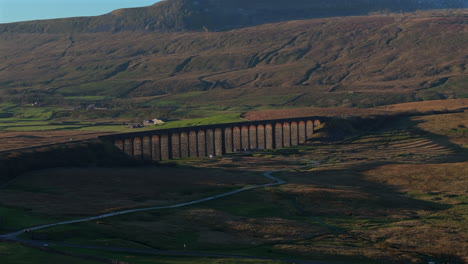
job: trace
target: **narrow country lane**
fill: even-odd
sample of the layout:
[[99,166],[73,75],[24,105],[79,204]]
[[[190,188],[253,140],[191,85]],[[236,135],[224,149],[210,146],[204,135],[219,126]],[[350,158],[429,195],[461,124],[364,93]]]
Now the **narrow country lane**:
[[263,176],[274,181],[273,183],[245,187],[240,189],[216,195],[201,199],[173,205],[143,208],[119,211],[111,213],[80,219],[60,222],[37,226],[24,229],[11,233],[0,235],[0,240],[14,242],[18,242],[29,246],[38,247],[50,246],[54,245],[79,248],[104,250],[118,252],[155,254],[162,255],[205,257],[234,258],[256,260],[273,260],[291,263],[306,264],[328,264],[331,262],[312,261],[288,259],[261,257],[227,254],[219,254],[199,252],[161,250],[149,249],[141,249],[106,247],[83,245],[55,242],[28,240],[17,237],[27,231],[34,231],[56,226],[65,225],[89,221],[101,219],[126,214],[145,211],[177,208],[209,201],[229,196],[246,191],[259,188],[271,187],[284,184],[287,182],[272,175],[273,173],[292,170],[319,165],[320,163],[316,161],[309,161],[311,164],[299,167],[264,172]]

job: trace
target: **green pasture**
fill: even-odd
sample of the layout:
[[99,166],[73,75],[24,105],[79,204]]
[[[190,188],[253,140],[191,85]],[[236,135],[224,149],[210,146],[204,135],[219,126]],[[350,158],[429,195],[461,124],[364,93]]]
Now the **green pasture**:
[[18,244],[12,243],[0,243],[0,262],[7,264],[45,264],[43,263],[52,264],[97,264],[103,262],[97,261],[89,260],[81,258],[63,255],[55,253],[47,252],[42,250],[24,246]]
[[72,248],[61,246],[53,246],[53,248],[61,251],[81,254],[91,256],[98,256],[109,259],[137,264],[258,264],[282,264],[287,263],[282,261],[262,260],[252,260],[236,258],[218,258],[198,257],[176,256],[155,255],[147,254],[125,253],[120,253],[102,250],[85,249],[77,248]]
[[139,84],[141,82],[133,81],[121,81],[105,80],[107,81],[91,82],[82,84],[75,86],[71,86],[59,89],[57,93],[62,95],[66,97],[84,96],[85,100],[87,100],[91,97],[88,96],[100,96],[100,98],[105,97],[116,97],[121,94],[125,93],[133,87]]
[[[409,178],[422,179],[435,175],[423,175],[429,172],[415,170],[395,184],[386,182],[403,175],[407,171],[396,172],[379,181],[378,169],[383,166],[410,166],[421,165],[420,169],[430,165],[440,165],[432,171],[449,184],[454,184],[465,176],[462,163],[455,165],[449,163],[466,161],[466,156],[451,144],[445,142],[446,137],[455,135],[463,137],[465,128],[459,127],[451,133],[444,132],[452,127],[433,122],[443,133],[436,135],[433,130],[419,131],[415,129],[418,124],[413,118],[402,117],[379,126],[377,123],[363,129],[366,133],[341,142],[313,142],[309,145],[251,154],[244,157],[259,158],[251,162],[259,163],[260,158],[282,158],[286,165],[299,164],[304,160],[319,160],[323,164],[312,168],[282,172],[275,175],[287,181],[286,185],[252,190],[200,204],[175,209],[134,213],[85,223],[55,227],[38,231],[52,241],[78,243],[87,245],[182,250],[184,244],[189,245],[187,250],[285,258],[301,258],[298,250],[291,254],[279,249],[282,245],[336,249],[338,253],[326,255],[325,251],[307,253],[303,258],[354,263],[379,263],[380,257],[355,254],[349,257],[349,249],[358,249],[369,254],[376,251],[399,255],[406,251],[423,260],[446,259],[435,250],[418,247],[408,250],[411,244],[403,235],[417,228],[422,230],[418,235],[428,232],[424,239],[444,239],[445,250],[451,250],[450,241],[463,238],[467,227],[467,195],[440,189],[418,190],[415,184],[408,184],[404,181]],[[66,249],[59,249],[137,263],[227,263],[217,259],[165,257],[136,254],[123,254],[98,250]],[[246,238],[264,227],[260,225],[232,230],[231,222],[237,227],[252,223],[263,223],[267,225],[273,221],[291,223],[299,232],[305,225],[308,230],[318,230],[314,236],[289,240],[283,238],[281,232],[288,224],[273,227],[246,242],[234,239],[231,235],[240,233]],[[190,120],[171,121],[166,124],[143,129],[158,129],[241,121],[237,114],[231,113]],[[245,167],[249,160],[243,160],[241,154],[232,154],[216,160],[197,160],[197,166],[208,166],[223,160],[219,167],[230,168]],[[231,243],[217,244],[209,239],[203,240],[205,233],[229,239]],[[82,122],[82,130],[107,127],[103,124]],[[22,212],[4,211],[14,219]],[[268,241],[269,235],[277,236],[279,240]],[[429,235],[433,231],[441,236],[436,238]],[[174,163],[189,164],[185,159]],[[231,259],[232,263],[247,263]],[[458,125],[459,121],[455,119],[452,124]],[[408,228],[408,223],[416,226]],[[405,230],[400,235],[398,230]],[[388,236],[395,240],[388,240]]]
[[242,122],[243,120],[239,118],[239,114],[235,113],[218,115],[201,118],[171,121],[158,125],[147,126],[140,128],[128,128],[127,124],[122,124],[122,122],[93,122],[89,121],[79,122],[80,121],[74,122],[47,120],[37,120],[33,119],[31,120],[11,118],[7,119],[0,119],[0,131],[15,131],[22,132],[56,130],[75,130],[88,131],[111,132],[134,132],[161,129],[165,129],[182,127],[207,125],[236,122]]
[[17,231],[22,229],[40,225],[50,223],[58,220],[56,219],[38,215],[31,212],[25,209],[17,208],[4,207],[0,206],[0,234],[4,233]]
[[36,120],[34,121],[43,120],[47,120],[52,118],[54,113],[63,109],[59,107],[43,107],[25,106],[11,105],[5,104],[7,105],[0,105],[0,114],[2,111],[5,115],[7,113],[13,115],[6,118],[0,118],[0,124],[6,121],[27,120]]
[[239,122],[246,121],[239,117],[239,113],[232,113],[230,114],[218,115],[201,118],[197,118],[184,120],[171,121],[166,123],[154,126],[155,128],[160,129],[174,128],[183,127],[196,126],[207,125],[227,123]]

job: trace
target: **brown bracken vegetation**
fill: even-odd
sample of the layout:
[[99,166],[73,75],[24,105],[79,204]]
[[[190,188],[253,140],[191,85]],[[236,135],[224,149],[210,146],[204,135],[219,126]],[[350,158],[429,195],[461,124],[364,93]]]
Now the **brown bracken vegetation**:
[[[178,249],[184,243],[193,251],[215,251],[247,255],[289,257],[351,263],[426,263],[431,260],[440,263],[463,263],[468,261],[467,249],[467,206],[468,166],[466,152],[462,145],[457,145],[449,140],[453,134],[445,132],[458,127],[461,113],[420,115],[397,115],[380,122],[374,118],[375,126],[362,128],[367,134],[338,142],[322,142],[315,140],[306,145],[294,148],[260,152],[246,152],[205,160],[182,160],[177,163],[198,167],[200,173],[223,168],[228,176],[237,169],[244,176],[249,172],[296,167],[307,164],[307,160],[319,160],[321,165],[276,174],[288,183],[275,187],[255,190],[182,209],[141,213],[108,219],[102,221],[41,231],[38,236],[60,241],[127,247],[148,247],[160,249]],[[330,128],[326,125],[320,127],[319,134]],[[438,122],[441,116],[446,117],[446,123]]]
[[[443,112],[462,111],[468,109],[468,99],[452,99],[450,100],[438,100],[415,102],[388,105],[372,108],[302,108],[280,109],[257,111],[251,111],[243,113],[241,117],[251,121],[258,120],[266,120],[299,117],[317,116],[318,117],[359,117],[380,116],[400,114],[413,114],[411,115],[435,112]],[[450,115],[448,116],[438,116],[440,121],[444,122],[444,120],[454,116]]]
[[20,132],[8,132],[0,131],[0,151],[8,151],[6,150],[25,148],[44,145],[60,143],[66,143],[72,141],[92,139],[95,139],[99,136],[106,134],[105,132],[100,132],[74,131],[66,131],[60,130],[58,131],[42,131]]

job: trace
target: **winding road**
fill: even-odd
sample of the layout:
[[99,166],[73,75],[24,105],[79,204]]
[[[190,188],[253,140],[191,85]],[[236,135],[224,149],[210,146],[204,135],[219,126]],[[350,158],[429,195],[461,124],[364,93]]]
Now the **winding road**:
[[39,230],[56,226],[65,225],[101,219],[126,214],[145,211],[166,209],[182,207],[222,198],[253,189],[269,187],[285,184],[287,182],[272,175],[274,173],[293,170],[313,166],[321,164],[316,161],[309,161],[311,164],[299,167],[264,172],[263,176],[274,181],[272,183],[245,187],[240,189],[212,196],[205,198],[178,204],[165,206],[151,207],[135,209],[119,211],[81,219],[60,222],[37,226],[24,229],[11,233],[0,235],[0,240],[18,242],[29,246],[40,247],[54,245],[90,249],[104,250],[117,252],[136,253],[182,256],[207,257],[230,258],[257,260],[268,260],[281,261],[290,263],[307,264],[330,264],[330,262],[313,261],[288,259],[248,256],[229,254],[220,254],[199,252],[146,249],[119,248],[113,247],[104,247],[64,243],[21,239],[17,237],[26,232]]

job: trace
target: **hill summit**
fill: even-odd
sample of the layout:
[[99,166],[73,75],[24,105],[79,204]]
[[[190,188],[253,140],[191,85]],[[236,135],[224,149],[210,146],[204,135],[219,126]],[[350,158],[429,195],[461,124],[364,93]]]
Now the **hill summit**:
[[116,10],[108,14],[94,17],[83,17],[13,23],[0,25],[0,32],[31,33],[108,32],[134,31],[139,32],[164,31],[222,31],[268,23],[292,20],[340,16],[365,15],[374,12],[412,12],[416,10],[431,9],[460,8],[468,7],[468,0],[333,0],[201,0],[166,0],[147,7]]

